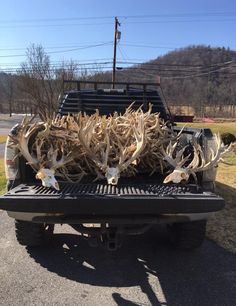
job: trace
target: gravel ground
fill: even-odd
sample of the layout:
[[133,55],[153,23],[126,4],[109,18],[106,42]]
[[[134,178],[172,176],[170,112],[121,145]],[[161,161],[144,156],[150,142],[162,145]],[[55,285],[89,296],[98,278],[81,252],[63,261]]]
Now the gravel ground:
[[236,256],[226,251],[212,242],[206,241],[201,249],[194,252],[184,252],[173,250],[166,242],[166,233],[157,229],[140,236],[126,238],[123,247],[116,252],[109,252],[101,248],[92,248],[71,230],[67,226],[59,227],[57,229],[53,245],[49,248],[35,249],[27,249],[19,245],[15,240],[13,220],[7,217],[6,213],[0,211],[0,305],[38,305],[74,305],[111,306],[115,305],[124,306],[155,305],[207,306],[212,305],[235,305],[236,297]]

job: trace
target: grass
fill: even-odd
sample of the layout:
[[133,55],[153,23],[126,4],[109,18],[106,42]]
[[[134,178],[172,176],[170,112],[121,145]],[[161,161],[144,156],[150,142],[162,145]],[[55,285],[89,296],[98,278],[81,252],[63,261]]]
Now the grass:
[[[236,151],[234,147],[233,151],[231,151],[225,154],[223,158],[226,162],[232,164],[232,165],[236,165]],[[231,172],[231,168],[229,168],[228,171]],[[236,178],[236,172],[234,173],[235,175]]]
[[6,183],[5,174],[4,167],[4,163],[3,159],[0,159],[0,194],[3,194],[5,192],[6,188]]
[[[211,129],[213,133],[218,133],[223,134],[221,133],[227,132],[231,133],[236,136],[236,122],[215,123],[204,123],[195,122],[191,123],[187,123],[187,127],[200,128],[209,128]],[[185,123],[179,123],[176,125],[181,126],[185,125]]]
[[[216,190],[218,194],[222,196],[225,200],[225,207],[222,211],[218,212],[208,221],[207,232],[208,237],[216,242],[223,247],[236,254],[236,166],[230,166],[222,164],[218,168]],[[236,156],[233,157],[236,159]]]
[[5,143],[7,138],[7,136],[5,135],[0,135],[0,144]]

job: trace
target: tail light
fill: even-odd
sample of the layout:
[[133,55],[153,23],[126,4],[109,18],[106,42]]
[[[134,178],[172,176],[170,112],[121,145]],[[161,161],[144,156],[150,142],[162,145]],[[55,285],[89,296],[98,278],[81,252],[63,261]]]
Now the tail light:
[[19,167],[19,162],[18,153],[19,153],[18,149],[14,146],[12,146],[12,142],[10,138],[11,137],[8,137],[6,142],[5,151],[5,158],[4,156],[5,164],[5,171],[6,179],[9,180],[13,180],[13,181],[20,178]]

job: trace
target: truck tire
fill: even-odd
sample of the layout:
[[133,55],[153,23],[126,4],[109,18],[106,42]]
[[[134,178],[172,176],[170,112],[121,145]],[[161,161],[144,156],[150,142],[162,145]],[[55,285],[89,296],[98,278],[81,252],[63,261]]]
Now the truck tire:
[[46,244],[52,236],[54,228],[54,225],[48,225],[30,222],[28,221],[15,220],[15,230],[16,238],[19,243],[20,244],[24,246],[40,246]]
[[172,245],[178,248],[186,250],[192,250],[200,247],[202,244],[205,238],[206,228],[206,220],[202,220],[198,221],[195,221],[183,223],[175,223],[169,226],[170,240],[172,244]]

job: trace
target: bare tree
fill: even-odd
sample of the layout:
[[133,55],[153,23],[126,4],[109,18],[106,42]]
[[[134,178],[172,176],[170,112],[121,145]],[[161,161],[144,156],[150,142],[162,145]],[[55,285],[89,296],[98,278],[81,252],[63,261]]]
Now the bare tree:
[[55,67],[51,64],[49,56],[45,52],[42,46],[32,44],[27,50],[27,58],[26,62],[22,63],[20,73],[20,80],[19,84],[20,88],[23,92],[27,94],[30,99],[32,104],[30,108],[35,112],[39,114],[42,119],[44,119],[53,115],[57,108],[58,98],[62,90],[63,79],[74,79],[76,75],[76,66],[72,60],[67,64],[63,63],[60,68]]
[[60,93],[64,90],[69,90],[73,88],[73,84],[71,87],[71,84],[67,84],[63,85],[64,80],[69,80],[69,81],[77,79],[78,74],[77,73],[78,69],[78,65],[72,60],[68,61],[70,62],[64,62],[62,63],[60,68],[59,69],[55,69],[55,74],[57,82],[55,84],[57,92]]
[[3,93],[7,102],[9,115],[11,118],[13,110],[14,95],[15,91],[14,80],[14,76],[13,76],[10,74],[4,74],[4,78],[2,80],[2,85]]

